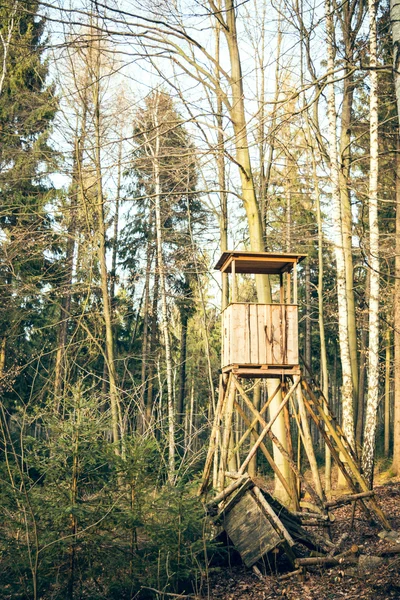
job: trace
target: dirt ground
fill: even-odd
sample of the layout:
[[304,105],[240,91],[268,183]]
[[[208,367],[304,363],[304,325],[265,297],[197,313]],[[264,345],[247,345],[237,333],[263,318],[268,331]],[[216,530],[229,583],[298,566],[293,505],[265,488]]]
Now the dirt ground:
[[[300,580],[294,577],[280,582],[279,578],[290,570],[284,560],[278,559],[272,567],[272,574],[263,576],[260,580],[251,569],[246,569],[241,563],[222,568],[211,574],[208,593],[203,598],[219,600],[269,600],[282,598],[288,600],[332,600],[336,599],[357,600],[400,600],[400,554],[383,558],[378,566],[368,564],[347,566],[343,565],[330,568],[315,567],[307,569],[305,576]],[[345,551],[355,544],[359,547],[359,555],[376,556],[391,546],[400,544],[400,480],[390,480],[375,487],[376,496],[393,529],[399,533],[398,540],[381,539],[378,535],[382,528],[369,522],[360,508],[356,509],[352,520],[352,506],[344,506],[334,512],[335,520],[331,528],[332,539],[334,543],[346,532],[348,536],[341,546],[341,552]],[[368,563],[369,559],[363,559]]]

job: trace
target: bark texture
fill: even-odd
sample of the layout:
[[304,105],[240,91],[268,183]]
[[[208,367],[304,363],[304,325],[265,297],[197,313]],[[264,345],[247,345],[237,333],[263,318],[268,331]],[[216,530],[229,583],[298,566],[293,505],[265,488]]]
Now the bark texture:
[[370,162],[369,189],[369,254],[370,276],[369,321],[368,381],[368,391],[363,444],[362,461],[362,469],[372,488],[375,441],[377,425],[378,392],[379,386],[379,237],[378,214],[378,101],[377,46],[376,15],[376,3],[372,0],[368,1],[370,35],[369,39],[370,59]]
[[349,442],[354,448],[353,389],[348,330],[348,319],[345,268],[345,263],[341,217],[341,210],[339,176],[337,152],[335,92],[334,88],[333,75],[335,60],[335,55],[333,43],[334,37],[334,28],[331,1],[325,0],[325,10],[327,34],[327,56],[328,76],[327,81],[328,95],[329,152],[333,207],[333,222],[334,244],[337,272],[338,318],[340,354],[342,366],[343,383],[342,388],[342,416],[343,428]]
[[[396,166],[396,246],[395,269],[394,319],[395,370],[394,375],[395,381],[394,402],[394,418],[393,437],[394,441],[393,454],[393,470],[396,474],[400,473],[400,144],[398,139]],[[400,4],[399,0],[390,0],[390,16],[392,28],[393,49],[394,59],[394,77],[398,116],[400,125],[400,17]]]

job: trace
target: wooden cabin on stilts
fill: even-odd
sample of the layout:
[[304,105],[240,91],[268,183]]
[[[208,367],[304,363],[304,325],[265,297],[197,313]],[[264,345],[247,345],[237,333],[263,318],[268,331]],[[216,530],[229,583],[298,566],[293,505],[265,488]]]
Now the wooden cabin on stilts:
[[[230,275],[230,302],[222,311],[222,342],[219,393],[201,485],[200,494],[215,494],[206,502],[210,512],[216,514],[216,522],[222,524],[247,566],[251,566],[273,551],[283,550],[295,566],[295,545],[300,542],[310,548],[329,551],[332,546],[328,535],[310,534],[303,525],[314,521],[329,528],[332,509],[345,503],[358,503],[367,515],[376,519],[384,529],[390,529],[387,520],[359,469],[356,456],[330,409],[326,400],[311,376],[303,377],[299,362],[297,276],[298,265],[306,256],[301,254],[232,251],[223,253],[215,268]],[[310,430],[310,420],[314,423],[331,452],[332,458],[342,472],[348,485],[348,494],[334,500],[326,499],[321,481]],[[265,304],[249,301],[239,292],[238,279],[239,275],[269,275],[272,303]],[[257,462],[262,455],[291,502],[286,507],[268,491],[264,480],[257,475]],[[306,458],[312,477],[305,479],[302,457]],[[279,438],[275,425],[279,420],[283,421],[284,438]],[[278,453],[289,468],[285,471],[275,458]],[[247,282],[244,288],[254,293],[251,283]]]

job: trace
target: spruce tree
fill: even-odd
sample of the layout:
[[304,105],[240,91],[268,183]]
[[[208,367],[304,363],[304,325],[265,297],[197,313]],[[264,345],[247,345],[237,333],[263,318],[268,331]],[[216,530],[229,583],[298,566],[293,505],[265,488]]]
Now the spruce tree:
[[[22,4],[7,0],[0,9],[0,29],[5,39],[8,34],[9,44],[0,48],[0,62],[3,66],[0,99],[0,191],[1,197],[0,216],[0,332],[3,367],[7,368],[7,353],[14,352],[12,362],[19,361],[15,353],[23,354],[23,348],[17,349],[16,338],[22,346],[26,340],[26,332],[31,330],[45,310],[39,293],[43,287],[56,281],[57,253],[51,219],[47,207],[55,192],[48,177],[56,157],[49,144],[52,123],[58,106],[53,86],[46,83],[48,76],[48,64],[45,58],[46,44],[44,21],[37,16],[39,2],[29,1]],[[11,335],[14,339],[14,344],[6,344]]]

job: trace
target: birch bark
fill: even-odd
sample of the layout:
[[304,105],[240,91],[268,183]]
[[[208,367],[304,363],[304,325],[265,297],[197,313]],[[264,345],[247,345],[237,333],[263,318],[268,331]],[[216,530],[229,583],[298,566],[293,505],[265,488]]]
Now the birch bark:
[[386,340],[385,373],[385,392],[384,415],[384,453],[385,457],[389,457],[390,437],[390,385],[391,363],[391,328],[388,326],[386,330]]
[[334,246],[337,270],[338,319],[340,352],[342,368],[342,419],[344,432],[350,444],[354,447],[353,390],[348,331],[347,306],[345,270],[345,261],[343,243],[343,235],[341,221],[341,210],[339,176],[337,149],[336,118],[335,93],[333,77],[335,57],[333,40],[334,36],[334,27],[331,0],[325,0],[325,8],[328,76],[327,78],[328,100],[329,153],[332,192]]
[[[394,398],[393,453],[393,458],[392,469],[395,474],[400,474],[400,139],[398,139],[396,162],[396,239],[395,262],[395,282],[394,305],[394,335],[395,357],[394,377],[395,381]],[[392,34],[394,50],[394,76],[397,105],[398,118],[400,123],[400,10],[400,4],[399,0],[390,0],[390,16],[392,28]]]
[[378,392],[379,386],[379,237],[378,214],[378,97],[377,50],[376,4],[374,0],[368,1],[370,35],[369,39],[370,61],[370,164],[369,187],[369,230],[370,295],[369,302],[369,340],[368,363],[368,391],[362,455],[362,470],[372,488],[375,442],[377,423]]

